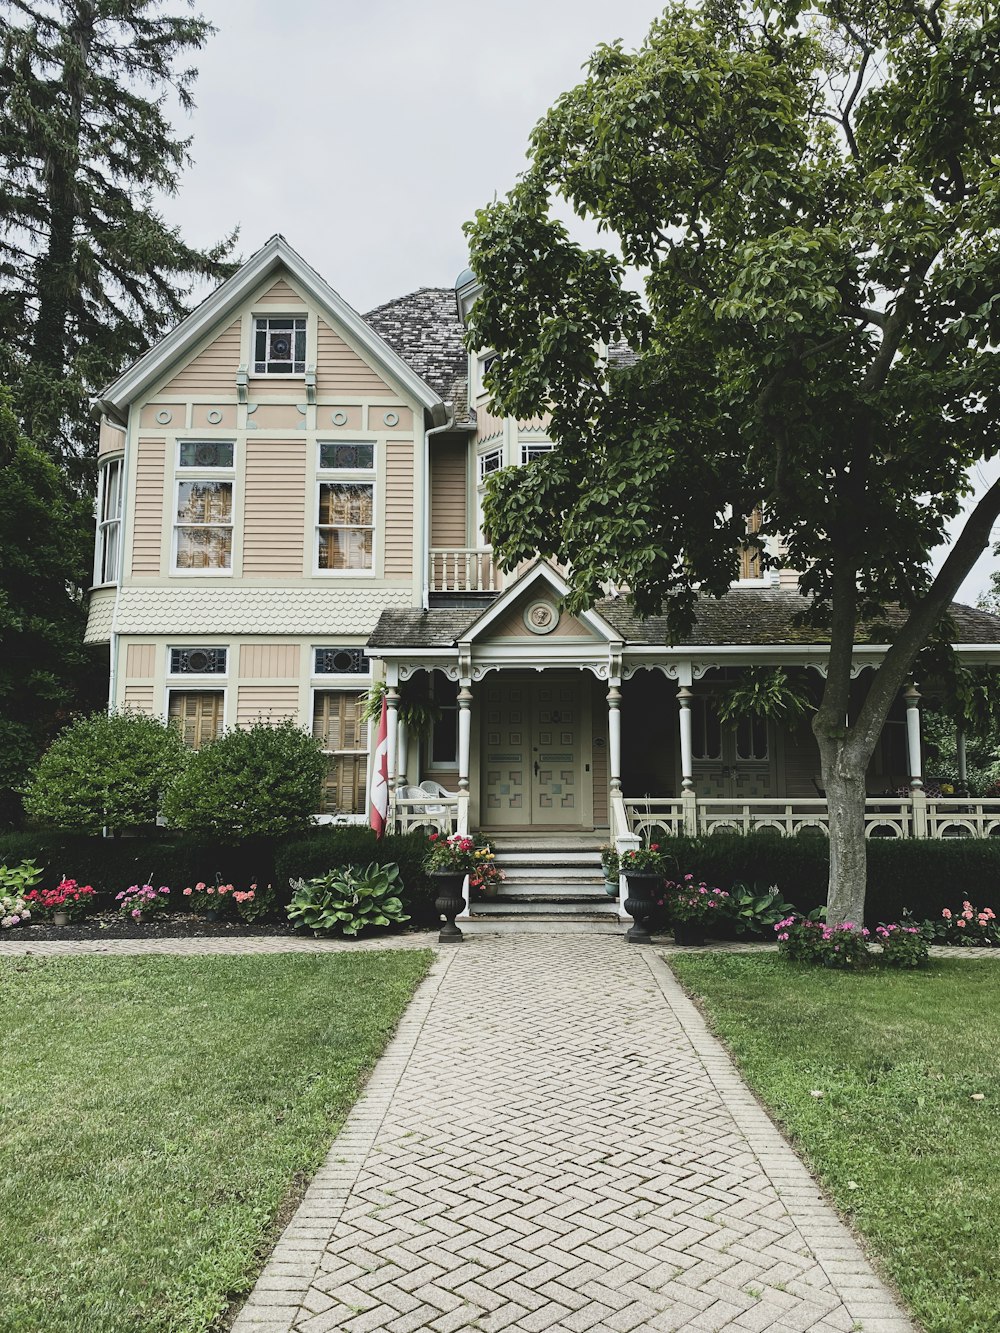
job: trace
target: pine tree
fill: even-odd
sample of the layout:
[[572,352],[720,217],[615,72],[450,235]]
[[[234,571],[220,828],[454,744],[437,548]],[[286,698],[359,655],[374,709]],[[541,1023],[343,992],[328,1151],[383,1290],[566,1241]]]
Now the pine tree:
[[87,407],[88,396],[118,373],[185,312],[185,300],[196,280],[226,277],[235,233],[207,251],[193,248],[155,211],[154,196],[174,193],[191,141],[178,136],[167,114],[171,95],[183,110],[191,110],[194,69],[177,67],[189,51],[199,49],[215,29],[200,16],[163,14],[161,0],[0,0],[0,213],[6,225],[0,237],[0,376],[13,384],[23,426],[34,442],[74,468],[93,451],[94,428]]

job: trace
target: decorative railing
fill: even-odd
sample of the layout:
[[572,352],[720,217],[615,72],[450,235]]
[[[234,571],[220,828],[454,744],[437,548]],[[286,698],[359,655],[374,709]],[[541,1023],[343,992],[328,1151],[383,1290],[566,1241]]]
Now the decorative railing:
[[456,831],[458,823],[459,798],[455,796],[432,796],[423,798],[407,797],[394,797],[390,814],[390,825],[399,833],[407,833],[417,830],[436,831],[446,836]]
[[[645,842],[686,831],[702,834],[727,831],[749,833],[769,828],[790,836],[808,831],[828,832],[829,818],[826,800],[819,798],[726,798],[692,797],[685,800],[674,798],[625,799],[624,806],[631,830]],[[977,798],[965,797],[927,798],[871,797],[865,801],[865,832],[867,838],[958,837],[1000,837],[1000,798]]]
[[493,557],[492,551],[487,548],[431,548],[429,552],[429,591],[433,593],[461,592],[490,593],[498,592],[502,587],[502,574]]

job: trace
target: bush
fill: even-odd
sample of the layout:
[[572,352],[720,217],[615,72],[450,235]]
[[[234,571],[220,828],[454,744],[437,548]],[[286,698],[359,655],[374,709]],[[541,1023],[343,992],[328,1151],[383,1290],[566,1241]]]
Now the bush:
[[925,965],[929,958],[928,943],[918,927],[902,924],[892,923],[880,925],[874,930],[874,941],[882,946],[881,961],[888,966],[904,968],[915,968]]
[[287,843],[275,855],[274,882],[280,898],[286,902],[289,880],[314,878],[333,870],[374,861],[393,862],[399,865],[403,906],[416,924],[435,925],[438,918],[432,906],[436,890],[422,867],[428,840],[419,831],[403,835],[388,834],[379,840],[367,826],[321,827],[307,837]]
[[373,926],[383,927],[404,922],[410,919],[403,911],[400,893],[399,867],[395,864],[381,865],[372,862],[364,869],[348,866],[311,879],[295,881],[292,899],[287,910],[289,919],[296,925],[317,931],[341,930],[345,936],[356,936],[364,927]]
[[192,754],[186,768],[168,790],[163,810],[170,826],[205,835],[211,834],[231,842],[251,837],[281,838],[305,830],[320,804],[320,791],[326,765],[319,741],[287,719],[275,725],[263,722],[229,731]]
[[848,923],[838,926],[829,926],[815,915],[807,917],[792,916],[775,923],[779,952],[792,961],[846,970],[854,968],[868,959],[867,930],[858,930],[856,925]]
[[59,734],[42,757],[24,791],[24,811],[37,822],[58,828],[98,834],[105,828],[117,831],[155,824],[166,790],[184,769],[189,754],[176,728],[144,714],[125,711],[113,713],[100,712],[74,721]]

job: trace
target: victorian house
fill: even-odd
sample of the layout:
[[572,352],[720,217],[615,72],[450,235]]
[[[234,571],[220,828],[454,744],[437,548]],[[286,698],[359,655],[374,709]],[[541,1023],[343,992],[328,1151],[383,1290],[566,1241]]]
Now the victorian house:
[[[500,573],[482,536],[481,499],[489,475],[500,467],[526,467],[551,446],[542,421],[498,420],[488,409],[481,379],[488,356],[466,353],[462,325],[477,291],[469,272],[452,289],[424,288],[361,316],[280,235],[273,238],[101,396],[99,520],[87,639],[109,646],[110,703],[175,720],[190,746],[257,719],[291,718],[320,737],[330,759],[321,816],[364,820],[371,731],[360,719],[359,695],[384,678],[389,703],[392,806],[399,827],[418,825],[629,841],[649,831],[775,828],[791,834],[827,822],[812,734],[751,718],[722,721],[718,697],[748,665],[824,666],[825,644],[795,624],[801,601],[794,574],[763,573],[750,550],[728,596],[702,602],[694,629],[680,642],[668,642],[663,621],[637,619],[619,595],[576,617],[562,607],[565,585],[558,569],[538,561],[510,576]],[[988,836],[1000,832],[1000,802],[942,796],[923,779],[917,687],[909,687],[891,714],[869,776],[868,829],[875,836]],[[958,653],[969,662],[1000,661],[1000,618],[955,606]],[[412,698],[432,705],[433,722],[423,735],[401,725]],[[873,641],[857,647],[855,673],[878,661],[886,645]]]

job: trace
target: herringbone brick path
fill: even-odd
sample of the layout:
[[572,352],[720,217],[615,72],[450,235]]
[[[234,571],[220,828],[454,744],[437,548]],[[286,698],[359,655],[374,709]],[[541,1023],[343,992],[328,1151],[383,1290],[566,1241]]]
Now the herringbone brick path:
[[772,1330],[776,1333],[900,1333],[911,1328],[803,1167],[759,1108],[655,951],[606,936],[485,936],[442,952],[236,1324],[235,1333],[387,1333],[523,1330],[615,1330]]

